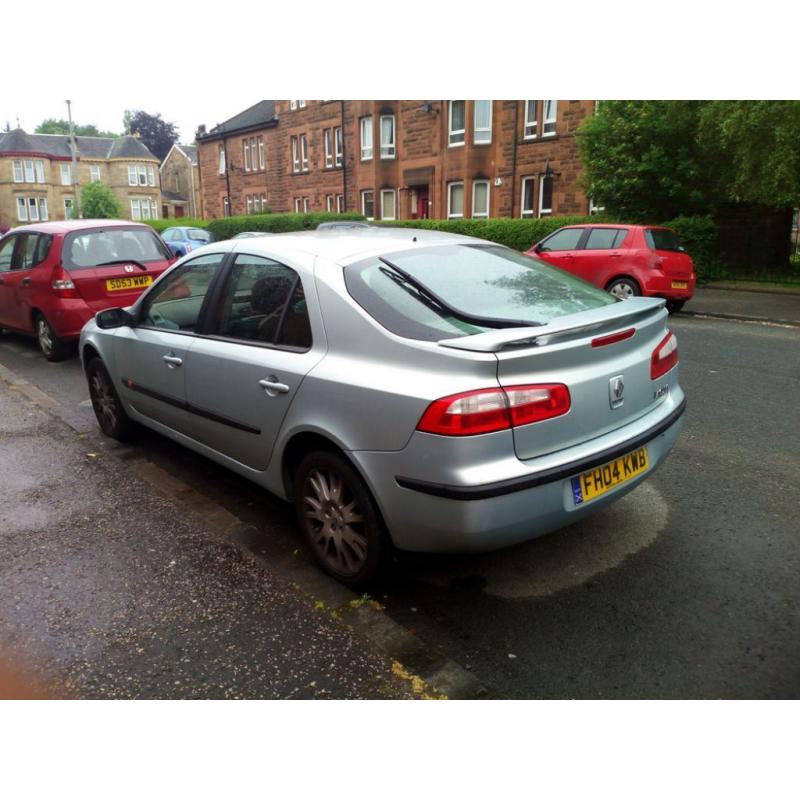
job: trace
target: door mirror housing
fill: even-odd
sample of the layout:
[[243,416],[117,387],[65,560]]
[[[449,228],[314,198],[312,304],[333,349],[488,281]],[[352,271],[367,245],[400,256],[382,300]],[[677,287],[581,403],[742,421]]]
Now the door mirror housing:
[[122,327],[131,327],[134,323],[134,318],[132,314],[123,308],[110,308],[97,313],[95,319],[97,326],[102,329],[110,329]]
[[539,253],[544,252],[548,250],[542,243],[537,243],[534,248],[534,252],[538,254]]

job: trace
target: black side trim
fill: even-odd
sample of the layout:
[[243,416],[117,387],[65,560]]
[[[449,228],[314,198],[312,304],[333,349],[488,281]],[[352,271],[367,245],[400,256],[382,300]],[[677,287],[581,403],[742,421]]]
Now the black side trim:
[[685,397],[680,405],[659,424],[646,432],[619,445],[596,454],[589,458],[575,461],[528,476],[472,487],[455,486],[422,481],[396,476],[395,479],[399,486],[443,498],[459,500],[477,500],[500,496],[568,478],[619,457],[646,444],[668,430],[685,412],[686,402]]
[[131,379],[123,378],[122,383],[129,389],[188,412],[232,428],[257,435],[261,435],[261,430],[213,413],[176,399],[135,383]]

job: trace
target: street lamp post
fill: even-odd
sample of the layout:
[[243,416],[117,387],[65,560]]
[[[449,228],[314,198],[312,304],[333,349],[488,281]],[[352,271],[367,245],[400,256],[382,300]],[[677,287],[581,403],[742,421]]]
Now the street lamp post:
[[71,100],[66,100],[68,111],[68,115],[72,161],[72,180],[74,192],[74,216],[79,219],[83,218],[80,205],[79,190],[79,182],[77,168],[77,147],[74,132],[74,128],[71,113]]

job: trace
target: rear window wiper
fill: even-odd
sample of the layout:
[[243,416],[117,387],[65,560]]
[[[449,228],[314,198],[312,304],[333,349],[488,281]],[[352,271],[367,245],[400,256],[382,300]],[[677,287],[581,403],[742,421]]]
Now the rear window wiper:
[[380,271],[399,283],[398,277],[406,284],[414,288],[421,297],[426,299],[429,306],[433,303],[448,314],[470,324],[494,328],[504,328],[540,326],[540,322],[525,320],[515,320],[475,315],[456,308],[447,303],[431,289],[404,270],[383,257],[378,257],[379,260],[393,271],[395,276],[382,267]]
[[97,267],[118,265],[123,264],[132,264],[145,271],[147,271],[147,267],[143,264],[136,260],[132,259],[119,259],[96,264]]

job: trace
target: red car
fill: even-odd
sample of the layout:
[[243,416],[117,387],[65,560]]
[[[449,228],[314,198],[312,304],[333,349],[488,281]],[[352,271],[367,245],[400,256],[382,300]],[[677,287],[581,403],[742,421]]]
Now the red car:
[[696,283],[692,259],[682,248],[674,231],[668,228],[640,225],[596,224],[563,227],[532,247],[526,254],[536,257],[586,280],[620,298],[626,298],[639,295],[664,297],[671,312],[678,311],[693,295]]
[[176,258],[152,228],[144,224],[107,220],[76,220],[33,224],[15,228],[0,239],[0,328],[35,335],[45,357],[52,362],[68,355],[70,341],[76,341],[83,325],[102,309],[130,305]]

